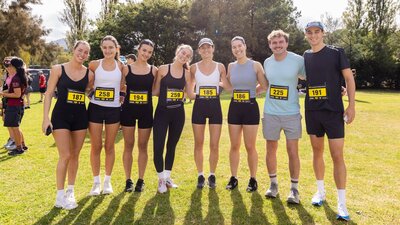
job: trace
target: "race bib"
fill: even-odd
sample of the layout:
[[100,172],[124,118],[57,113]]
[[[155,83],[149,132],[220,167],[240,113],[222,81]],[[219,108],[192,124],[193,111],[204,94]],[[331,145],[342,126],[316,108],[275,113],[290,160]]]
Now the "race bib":
[[78,91],[70,89],[67,89],[67,103],[74,104],[85,104],[85,93],[83,92]]
[[327,93],[326,86],[310,86],[308,87],[308,91],[309,99],[312,100],[316,100],[327,99]]
[[148,102],[148,92],[146,91],[130,91],[129,98],[129,103],[134,104],[147,104]]
[[109,88],[97,87],[94,94],[94,99],[100,101],[114,101],[115,91],[115,89],[113,88]]
[[217,87],[213,86],[200,86],[199,89],[199,98],[213,99],[217,98]]
[[249,103],[250,101],[250,91],[248,90],[234,90],[233,93],[233,98],[234,102],[245,103]]
[[166,101],[169,102],[175,102],[179,101],[183,102],[184,94],[183,90],[179,89],[172,89],[168,88],[167,90]]
[[289,87],[288,86],[284,86],[272,85],[270,87],[270,93],[269,97],[272,99],[283,100],[288,100]]

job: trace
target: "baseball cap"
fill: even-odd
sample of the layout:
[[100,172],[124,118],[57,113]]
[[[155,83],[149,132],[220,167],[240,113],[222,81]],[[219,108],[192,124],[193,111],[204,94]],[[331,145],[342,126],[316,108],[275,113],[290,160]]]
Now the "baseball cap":
[[307,24],[305,28],[305,29],[307,32],[308,28],[313,27],[317,27],[321,29],[323,32],[325,28],[325,27],[323,23],[319,21],[314,21],[307,23]]
[[199,41],[198,46],[199,47],[200,47],[204,44],[208,44],[212,46],[214,45],[212,40],[208,38],[203,38]]

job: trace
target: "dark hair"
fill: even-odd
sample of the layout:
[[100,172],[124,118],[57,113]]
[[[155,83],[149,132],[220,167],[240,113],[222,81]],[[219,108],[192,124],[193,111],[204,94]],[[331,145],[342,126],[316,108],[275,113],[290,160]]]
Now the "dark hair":
[[81,44],[87,45],[89,48],[90,50],[90,45],[87,41],[83,40],[77,40],[74,45],[73,48],[74,50]]
[[234,36],[236,37],[232,38],[231,42],[238,40],[240,40],[243,44],[247,44],[245,42],[245,39],[243,37],[239,36]]
[[106,41],[112,41],[114,43],[117,50],[115,57],[116,60],[119,61],[120,61],[120,54],[118,49],[120,46],[118,42],[115,37],[111,35],[108,35],[104,37],[101,41],[101,46],[103,42]]
[[129,54],[124,57],[128,59],[133,59],[135,62],[137,59],[137,58],[135,54]]
[[27,79],[25,70],[24,63],[22,59],[17,57],[13,57],[10,61],[10,64],[16,68],[16,74],[19,78],[23,87],[23,88],[27,87]]
[[154,42],[149,39],[143,39],[139,44],[138,49],[140,49],[142,45],[144,45],[145,44],[150,46],[154,48]]

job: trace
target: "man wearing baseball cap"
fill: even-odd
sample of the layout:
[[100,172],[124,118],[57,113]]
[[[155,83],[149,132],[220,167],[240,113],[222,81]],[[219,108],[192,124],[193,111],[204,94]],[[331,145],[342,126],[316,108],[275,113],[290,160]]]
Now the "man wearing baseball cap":
[[[344,123],[349,124],[354,120],[355,114],[355,82],[351,71],[349,62],[342,48],[326,45],[323,41],[325,27],[322,22],[314,21],[307,24],[305,28],[305,36],[311,48],[304,53],[305,67],[307,78],[306,82],[307,90],[305,101],[305,116],[307,131],[310,137],[311,144],[313,149],[313,163],[314,171],[317,181],[317,186],[318,190],[312,198],[312,204],[316,206],[321,206],[325,200],[324,176],[325,168],[323,156],[324,148],[324,135],[328,136],[329,147],[334,166],[334,179],[336,184],[338,196],[338,210],[337,219],[349,221],[350,219],[346,206],[345,190],[346,186],[346,168],[343,155],[344,141]],[[344,109],[341,92],[342,90],[341,86],[343,79],[346,83],[348,98],[348,107]]]

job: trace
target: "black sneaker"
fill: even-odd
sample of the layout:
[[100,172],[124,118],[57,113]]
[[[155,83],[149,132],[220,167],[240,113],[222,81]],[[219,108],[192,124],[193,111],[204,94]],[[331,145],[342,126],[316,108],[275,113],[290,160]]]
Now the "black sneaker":
[[205,177],[203,175],[199,175],[201,176],[198,176],[197,188],[200,189],[202,189],[205,185]]
[[12,150],[8,152],[8,155],[11,156],[19,155],[24,153],[25,152],[21,149],[17,149],[19,148]]
[[139,178],[137,181],[135,188],[135,192],[142,192],[144,189],[145,183],[144,185],[144,180]]
[[127,179],[126,181],[126,185],[124,191],[127,192],[132,192],[133,190],[133,183],[131,179]]
[[235,189],[238,185],[238,181],[237,178],[236,178],[233,176],[231,176],[230,180],[226,187],[227,190],[231,190]]
[[210,175],[208,178],[208,184],[209,188],[215,188],[216,186],[216,179],[215,175]]
[[247,187],[246,191],[248,192],[252,192],[256,191],[258,187],[257,182],[255,178],[251,177],[249,181],[248,187]]
[[27,151],[28,149],[29,148],[25,145],[22,146],[23,151]]

